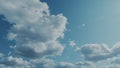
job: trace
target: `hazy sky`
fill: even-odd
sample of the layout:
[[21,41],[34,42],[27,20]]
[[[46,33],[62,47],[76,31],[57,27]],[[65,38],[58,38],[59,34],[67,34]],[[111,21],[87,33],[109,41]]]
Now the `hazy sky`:
[[120,19],[120,0],[39,0],[0,0],[0,68],[54,68],[119,68],[120,66],[120,60],[119,56],[120,52]]

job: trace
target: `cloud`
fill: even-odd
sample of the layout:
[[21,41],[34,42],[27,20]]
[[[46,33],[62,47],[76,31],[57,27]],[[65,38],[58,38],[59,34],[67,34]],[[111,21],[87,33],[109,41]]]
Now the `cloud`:
[[60,62],[58,65],[57,64],[55,68],[76,68],[76,66],[74,64],[66,62]]
[[95,68],[95,65],[93,63],[89,62],[79,62],[72,64],[74,63],[64,62],[59,62],[61,63],[57,64],[55,68],[89,68],[87,67],[91,68]]
[[87,67],[91,68],[95,68],[95,65],[91,62],[86,62],[88,61],[84,62],[71,63],[69,62],[55,62],[54,60],[43,58],[39,59],[33,59],[30,61],[33,66],[31,67],[36,68],[89,68]]
[[109,67],[107,68],[120,68],[120,60],[119,56],[112,59],[114,60],[111,60],[111,67],[110,66],[106,66],[106,68]]
[[91,62],[86,61],[84,62],[77,62],[76,64],[77,68],[96,68],[95,64],[94,64]]
[[60,43],[56,42],[50,42],[46,43],[29,43],[28,45],[28,43],[21,46],[16,47],[15,49],[15,53],[16,53],[23,56],[31,58],[37,58],[46,56],[50,55],[53,56],[57,55],[61,55],[61,53],[62,53],[64,48]]
[[72,47],[74,47],[76,44],[74,40],[70,41],[69,40],[69,45]]
[[103,45],[95,44],[87,44],[82,46],[79,50],[81,53],[85,58],[85,60],[92,61],[98,61],[105,60],[109,58],[117,57],[120,53],[119,54],[120,48],[120,43],[116,43],[115,46],[114,44],[112,48],[107,47],[109,46],[108,45],[102,44]]
[[3,68],[14,68],[12,67],[17,68],[29,68],[29,66],[28,62],[23,60],[22,58],[18,58],[10,56],[8,57],[4,57],[1,59],[0,60],[0,67]]
[[31,60],[32,68],[54,68],[56,64],[55,63],[54,61],[50,59],[46,59],[42,58],[43,59],[35,59]]
[[80,51],[84,56],[86,60],[95,61],[102,60],[108,58],[110,55],[110,50],[107,46],[107,45],[91,44],[87,44],[83,46],[82,46]]
[[42,57],[50,55],[60,55],[62,52],[64,48],[62,45],[57,39],[62,37],[64,36],[64,32],[66,28],[67,19],[63,14],[53,15],[50,14],[48,5],[45,3],[41,2],[38,0],[10,0],[12,1],[1,0],[0,3],[0,14],[3,14],[8,21],[13,24],[13,25],[10,30],[8,34],[8,40],[12,40],[16,41],[15,53],[25,57],[34,58]]
[[37,60],[39,59],[37,59],[33,60],[35,59],[31,60],[31,62],[33,66],[33,68],[89,68],[87,67],[91,68],[95,68],[95,65],[93,63],[89,62],[80,62],[82,63],[78,62],[76,63],[62,62],[54,62],[54,60],[48,59],[44,59],[46,58],[42,59]]
[[54,60],[43,58],[37,59],[33,59],[29,61],[26,61],[21,58],[18,58],[10,56],[9,57],[5,57],[1,59],[0,60],[0,67],[3,68],[14,68],[12,67],[17,68],[89,68],[87,67],[91,68],[95,68],[95,65],[93,63],[89,62],[79,62],[75,63],[63,62],[55,62]]
[[112,59],[111,64],[120,64],[120,58],[116,57],[118,58],[113,58],[113,61]]

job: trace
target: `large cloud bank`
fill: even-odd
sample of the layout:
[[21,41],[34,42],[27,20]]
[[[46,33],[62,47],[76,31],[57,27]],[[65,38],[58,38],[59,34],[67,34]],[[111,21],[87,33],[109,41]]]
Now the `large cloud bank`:
[[[9,31],[8,36],[7,36],[10,41],[14,40],[16,43],[14,47],[13,46],[14,52],[14,54],[22,57],[29,58],[40,58],[48,56],[62,55],[60,54],[63,52],[64,46],[56,39],[61,38],[65,37],[64,36],[64,32],[66,28],[67,20],[67,19],[63,14],[53,15],[50,14],[48,5],[45,3],[41,2],[38,0],[0,0],[0,15],[4,15],[7,21],[9,21],[10,24],[14,24],[13,25]],[[7,68],[30,68],[25,66],[29,66],[27,62],[28,61],[25,61],[21,58],[14,57],[10,56],[6,57],[4,57],[4,59],[2,54],[0,54],[1,59],[0,62],[0,66],[4,68],[5,67],[7,66]],[[36,68],[38,68],[37,66]],[[24,65],[25,64],[27,65]]]
[[39,1],[40,0],[0,0],[0,14],[4,15],[9,22],[13,24],[13,26],[9,32],[8,37],[9,40],[13,40],[16,41],[15,53],[25,57],[33,58],[42,57],[50,55],[60,55],[62,52],[64,48],[57,40],[59,38],[63,37],[64,35],[64,31],[66,28],[67,18],[62,15],[63,14],[54,15],[50,15],[49,8],[47,4]]

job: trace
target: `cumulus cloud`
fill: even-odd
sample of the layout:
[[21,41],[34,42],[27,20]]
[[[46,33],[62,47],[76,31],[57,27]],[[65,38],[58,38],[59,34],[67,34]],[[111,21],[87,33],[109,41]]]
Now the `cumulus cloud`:
[[89,62],[85,61],[87,62],[77,62],[76,65],[77,68],[96,68],[95,64],[91,63],[93,62]]
[[28,62],[23,60],[22,58],[18,58],[10,56],[8,57],[4,57],[1,59],[0,60],[0,67],[3,68],[14,68],[12,67],[17,68],[29,68],[29,63]]
[[54,68],[56,64],[55,63],[54,61],[50,59],[46,59],[42,58],[43,59],[35,59],[31,60],[32,68]]
[[76,44],[74,40],[70,41],[69,40],[69,45],[72,47],[74,47]]
[[80,50],[81,52],[84,56],[86,60],[95,61],[102,60],[108,58],[110,55],[110,51],[111,51],[107,46],[107,45],[91,44],[87,44],[83,46],[82,46]]
[[61,14],[55,15],[51,15],[49,11],[49,8],[47,4],[39,1],[40,0],[12,0],[8,1],[4,0],[0,0],[0,14],[3,14],[9,22],[13,24],[13,27],[12,25],[11,29],[8,34],[8,39],[16,41],[15,53],[25,57],[34,58],[46,56],[51,55],[60,55],[62,52],[64,48],[57,40],[57,39],[62,37],[64,36],[64,32],[66,28],[67,18],[65,17]]
[[111,62],[111,66],[106,66],[106,68],[120,68],[120,58],[118,57],[116,57],[112,59]]
[[76,66],[74,64],[66,62],[60,62],[58,65],[57,64],[55,68],[76,68]]
[[95,61],[106,60],[106,59],[115,57],[119,55],[120,53],[119,54],[120,47],[120,43],[118,43],[114,45],[112,46],[114,47],[110,48],[109,49],[108,45],[102,44],[103,45],[97,44],[87,44],[82,46],[79,50],[81,53],[82,54],[84,55],[85,59],[91,61]]
[[95,68],[95,65],[93,63],[89,62],[79,62],[72,64],[74,63],[64,62],[59,62],[61,63],[57,64],[55,68]]
[[61,55],[61,54],[63,51],[64,47],[59,43],[54,41],[55,42],[41,43],[29,43],[28,45],[28,43],[21,46],[21,45],[15,48],[15,53],[16,53],[23,56],[31,58],[37,58],[46,56],[50,55],[53,56],[57,55]]
[[32,65],[33,68],[89,68],[87,67],[91,68],[95,68],[95,65],[93,63],[89,62],[79,62],[75,63],[63,62],[55,62],[54,60],[42,58],[40,59],[34,59],[30,61]]

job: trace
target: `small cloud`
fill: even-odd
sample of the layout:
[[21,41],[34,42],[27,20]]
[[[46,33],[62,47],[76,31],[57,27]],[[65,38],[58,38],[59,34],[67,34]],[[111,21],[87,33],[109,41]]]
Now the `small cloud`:
[[76,68],[75,64],[70,63],[66,62],[59,62],[61,63],[57,64],[55,68]]
[[69,40],[69,45],[72,47],[74,47],[76,44],[74,40],[70,41]]

